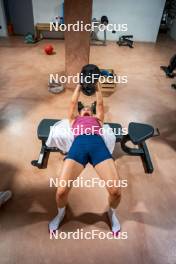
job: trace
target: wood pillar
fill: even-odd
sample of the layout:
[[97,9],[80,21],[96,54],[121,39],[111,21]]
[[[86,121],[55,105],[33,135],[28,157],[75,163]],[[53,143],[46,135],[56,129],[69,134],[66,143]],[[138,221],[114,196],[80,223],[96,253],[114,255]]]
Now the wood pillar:
[[[69,33],[69,31],[65,31],[65,71],[67,76],[70,75],[75,75],[80,72],[81,68],[85,65],[89,63],[90,45],[90,32],[85,31],[73,31],[72,29]],[[92,0],[65,0],[64,3],[64,24],[68,25],[69,24],[75,24],[78,20],[79,22],[83,21],[84,25],[88,23],[91,23],[92,11]],[[68,88],[72,88],[76,85],[72,83],[67,85]]]

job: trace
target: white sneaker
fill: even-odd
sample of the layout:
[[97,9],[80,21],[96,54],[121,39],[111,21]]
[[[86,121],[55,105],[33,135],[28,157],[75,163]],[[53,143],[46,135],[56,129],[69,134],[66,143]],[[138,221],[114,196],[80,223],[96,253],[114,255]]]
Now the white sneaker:
[[0,207],[2,205],[9,200],[12,196],[12,192],[10,190],[6,190],[8,191],[0,192]]
[[119,231],[120,233],[121,228],[120,223],[118,219],[116,212],[115,214],[115,209],[110,208],[108,211],[108,216],[111,226],[111,228],[113,235],[118,236]]

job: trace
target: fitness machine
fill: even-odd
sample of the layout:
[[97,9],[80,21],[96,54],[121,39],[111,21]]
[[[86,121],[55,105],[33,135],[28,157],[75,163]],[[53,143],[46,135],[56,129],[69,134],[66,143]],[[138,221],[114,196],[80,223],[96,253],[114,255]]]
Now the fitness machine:
[[[123,151],[130,155],[135,156],[140,156],[143,162],[144,169],[146,173],[152,173],[154,169],[150,156],[148,148],[145,141],[148,139],[159,135],[159,130],[157,129],[155,130],[151,125],[131,122],[128,127],[128,134],[123,136],[122,131],[122,126],[117,123],[104,123],[109,125],[114,131],[121,131],[121,133],[116,134],[116,143],[120,143]],[[51,152],[59,152],[65,154],[57,148],[51,148],[46,146],[46,142],[49,135],[50,129],[55,123],[60,121],[55,119],[43,119],[39,124],[37,131],[37,135],[42,144],[38,160],[31,161],[32,165],[40,169],[45,169],[47,167],[49,156]],[[133,143],[134,147],[127,146],[128,141],[129,142]]]
[[[104,35],[103,40],[100,40],[97,35],[98,35],[99,30],[99,26],[104,25],[108,25],[109,21],[107,17],[108,16],[102,16],[100,20],[98,20],[95,18],[92,19],[92,21],[96,26],[94,27],[94,31],[91,32],[91,44],[94,45],[101,45],[105,46],[106,44],[106,38],[107,40],[106,33],[106,27],[104,28],[103,33]],[[102,44],[99,44],[100,43]]]
[[[165,72],[166,76],[170,78],[174,78],[176,75],[175,73],[174,75],[174,71],[176,68],[176,53],[170,60],[170,64],[167,66],[160,66],[161,69]],[[176,89],[176,84],[172,84],[171,87],[174,89]]]
[[170,60],[170,64],[167,66],[160,66],[161,69],[165,72],[166,76],[170,78],[174,78],[175,76],[175,74],[173,73],[176,68],[176,53]]
[[117,41],[117,44],[120,46],[127,46],[131,48],[133,48],[133,43],[135,42],[131,39],[133,39],[133,35],[124,35],[119,37],[119,41]]

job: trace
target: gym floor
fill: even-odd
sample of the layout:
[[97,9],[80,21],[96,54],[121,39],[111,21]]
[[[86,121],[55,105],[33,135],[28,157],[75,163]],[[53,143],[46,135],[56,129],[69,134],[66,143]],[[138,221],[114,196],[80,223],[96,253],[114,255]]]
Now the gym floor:
[[[13,37],[9,39],[0,39],[0,59],[1,63],[0,80],[0,140],[1,144],[0,159],[0,190],[11,189],[14,197],[0,210],[0,262],[9,264],[20,263],[30,264],[57,263],[84,263],[95,263],[175,264],[176,258],[176,194],[175,190],[176,182],[176,130],[176,91],[170,87],[174,80],[166,78],[164,74],[160,69],[160,65],[168,65],[168,60],[175,51],[175,42],[170,39],[159,38],[157,44],[136,43],[134,49],[119,47],[114,43],[109,42],[106,47],[91,46],[90,63],[94,63],[103,68],[113,68],[118,75],[128,75],[128,84],[119,84],[114,94],[105,98],[106,114],[106,121],[119,123],[126,127],[130,121],[148,123],[160,129],[161,136],[148,141],[148,145],[155,169],[152,175],[145,174],[140,157],[128,157],[117,148],[116,153],[118,158],[116,162],[120,177],[128,180],[128,187],[122,190],[122,201],[117,211],[122,224],[122,231],[128,232],[128,240],[50,240],[47,226],[49,220],[56,214],[55,193],[55,188],[49,188],[49,177],[57,178],[63,161],[62,155],[57,153],[51,154],[47,170],[40,170],[31,166],[30,161],[38,157],[40,143],[36,135],[38,123],[44,118],[56,118],[60,119],[66,117],[72,92],[68,90],[58,95],[50,94],[47,89],[48,74],[64,71],[64,41],[52,40],[53,45],[57,55],[46,56],[43,51],[44,44],[52,42],[49,40],[44,40],[36,44],[31,45],[23,44],[23,40],[19,37]],[[97,188],[91,189],[75,188],[70,192],[68,212],[60,230],[69,231],[75,231],[79,228],[85,231],[96,229],[106,232],[110,229],[106,216],[107,200],[106,190]],[[82,175],[85,179],[97,176],[89,164]]]

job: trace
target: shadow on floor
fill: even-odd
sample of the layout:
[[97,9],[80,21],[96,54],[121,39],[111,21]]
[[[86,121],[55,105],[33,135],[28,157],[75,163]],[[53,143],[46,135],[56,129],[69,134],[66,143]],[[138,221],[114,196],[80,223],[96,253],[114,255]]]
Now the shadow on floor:
[[175,150],[176,150],[176,111],[168,111],[168,109],[166,109],[166,111],[159,114],[153,115],[149,120],[148,118],[148,123],[153,124],[155,124],[155,127],[158,127],[160,132],[160,136],[152,139],[160,142],[164,142]]
[[18,168],[11,164],[6,162],[0,162],[0,191],[3,191],[7,189],[12,189],[13,184],[15,175],[18,173]]
[[[32,225],[37,223],[46,222],[46,230],[49,221],[54,217],[57,211],[55,200],[55,190],[52,188],[45,188],[41,189],[37,188],[30,188],[30,186],[25,189],[26,190],[21,190],[17,193],[14,192],[13,197],[7,204],[2,207],[0,211],[1,227],[5,230],[11,230],[19,228],[25,226]],[[161,208],[161,214],[164,217],[153,217],[152,213],[146,212],[131,212],[123,208],[123,210],[119,212],[120,221],[123,226],[123,222],[129,221],[138,222],[153,226],[156,226],[166,230],[171,230],[175,228],[175,224],[174,221],[168,221],[169,214],[168,213],[167,206]],[[73,231],[78,228],[82,228],[88,225],[93,225],[98,227],[100,222],[105,222],[110,229],[109,223],[106,212],[102,213],[94,213],[88,212],[75,216],[72,209],[68,204],[67,213],[62,225],[64,225],[64,230],[69,231]],[[170,193],[170,197],[169,201],[175,201],[176,197]],[[78,193],[77,202],[79,203],[80,197]],[[169,211],[170,214],[174,213]]]

